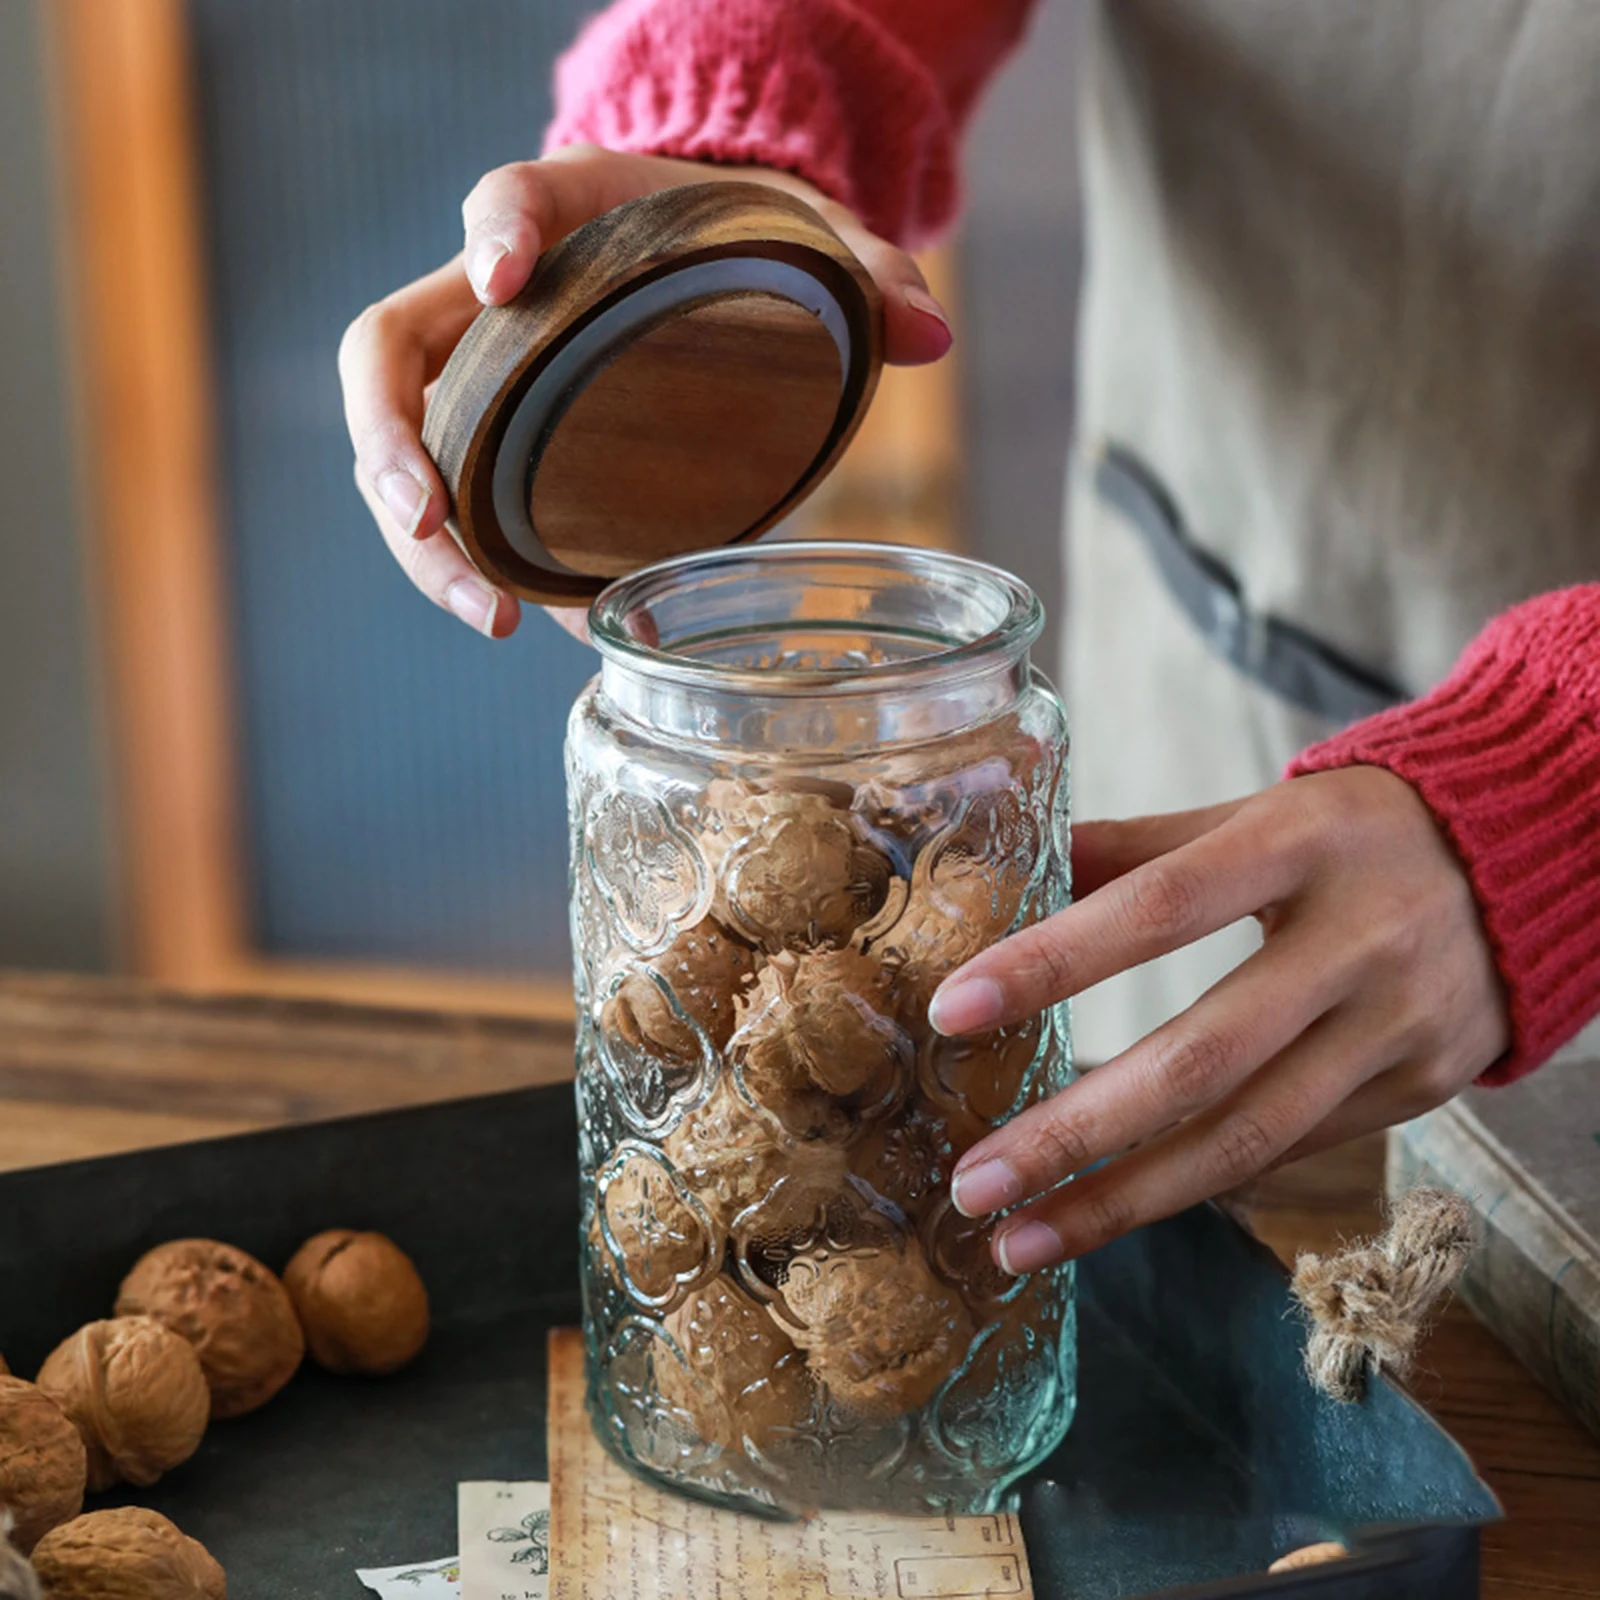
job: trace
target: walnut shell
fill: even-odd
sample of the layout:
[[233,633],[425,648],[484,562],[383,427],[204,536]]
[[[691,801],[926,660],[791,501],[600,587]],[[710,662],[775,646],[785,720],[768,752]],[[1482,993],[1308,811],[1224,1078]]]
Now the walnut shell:
[[709,916],[680,934],[667,949],[649,965],[676,997],[677,1009],[647,971],[633,970],[623,979],[602,1010],[601,1028],[635,1048],[643,1048],[677,1062],[694,1062],[701,1056],[698,1039],[685,1017],[700,1026],[715,1049],[723,1049],[735,1026],[735,999],[754,973],[754,952],[733,937]]
[[0,1376],[0,1515],[9,1512],[14,1520],[12,1543],[26,1555],[51,1528],[77,1515],[81,1509],[87,1474],[85,1447],[76,1427],[56,1403],[34,1385],[12,1376]]
[[824,794],[796,787],[753,791],[746,785],[711,785],[707,800],[713,811],[700,838],[701,849],[718,880],[712,909],[717,918],[769,952],[841,945],[882,908],[893,872],[888,857],[868,839],[862,820]]
[[3,1354],[0,1354],[0,1376],[10,1375],[10,1369],[4,1358]]
[[687,1115],[665,1140],[664,1151],[695,1197],[725,1232],[741,1212],[770,1193],[781,1178],[802,1168],[822,1182],[844,1182],[844,1156],[836,1146],[821,1142],[801,1143],[789,1138],[774,1118],[748,1105],[729,1081],[723,1078],[703,1105]]
[[212,1419],[232,1418],[254,1410],[276,1394],[297,1370],[304,1353],[304,1337],[290,1298],[278,1278],[258,1260],[239,1249],[210,1239],[184,1239],[155,1247],[138,1261],[121,1286],[115,1306],[117,1316],[148,1315],[186,1338],[196,1349],[210,1389]]
[[802,1355],[763,1308],[723,1275],[691,1293],[665,1320],[665,1327],[684,1356],[684,1364],[662,1360],[657,1367],[658,1388],[668,1404],[687,1415],[702,1439],[736,1450],[744,1439],[761,1449],[779,1429],[796,1427],[810,1412],[811,1390]]
[[918,882],[909,887],[903,912],[871,948],[890,976],[900,1015],[907,1025],[919,1031],[925,1027],[927,1006],[938,986],[958,968],[1006,935],[1019,907],[1021,898],[978,871],[951,873],[934,884]]
[[602,1246],[610,1257],[620,1285],[636,1299],[659,1308],[675,1296],[680,1286],[708,1273],[720,1262],[725,1241],[699,1208],[689,1202],[662,1162],[651,1151],[625,1146],[614,1152],[601,1169],[597,1226],[603,1214]]
[[134,1317],[92,1322],[56,1348],[40,1369],[38,1387],[56,1401],[78,1429],[86,1447],[88,1489],[98,1492],[124,1481],[141,1486],[151,1485],[166,1471],[189,1459],[199,1447],[210,1415],[210,1392],[197,1354],[187,1340],[148,1317]]
[[223,1569],[198,1541],[188,1537],[166,1518],[143,1508],[125,1507],[81,1515],[47,1535],[33,1555],[34,1565],[49,1600],[226,1600],[227,1587]]
[[906,1239],[901,1247],[839,1252],[825,1250],[791,1260],[781,1292],[797,1346],[806,1351],[810,1368],[844,1409],[871,1420],[885,1420],[916,1409],[927,1401],[962,1360],[974,1335],[973,1323],[960,1297],[933,1274],[914,1239]]
[[909,1039],[890,1016],[892,991],[890,978],[875,960],[856,949],[848,948],[774,958],[764,969],[756,986],[739,1004],[741,1026],[729,1049],[740,1063],[747,1089],[762,1103],[777,1106],[786,1096],[818,1089],[837,1098],[863,1095],[875,1103],[892,1087],[909,1057]]
[[917,1095],[890,1117],[874,1125],[850,1154],[850,1169],[876,1193],[919,1222],[947,1193],[956,1160],[989,1129],[964,1118],[953,1121],[939,1108]]
[[302,1245],[285,1269],[284,1285],[296,1311],[312,1358],[330,1373],[381,1376],[397,1371],[419,1354],[429,1334],[429,1303],[426,1289],[410,1258],[382,1233],[337,1229],[318,1234]]

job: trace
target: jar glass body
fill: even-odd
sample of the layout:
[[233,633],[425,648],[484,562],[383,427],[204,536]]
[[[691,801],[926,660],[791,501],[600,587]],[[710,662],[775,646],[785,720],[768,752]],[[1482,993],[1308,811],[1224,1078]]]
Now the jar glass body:
[[590,618],[603,669],[574,707],[568,734],[585,1314],[590,1414],[614,1454],[681,1489],[749,1507],[981,1511],[1061,1439],[1076,1398],[1072,1267],[1011,1279],[990,1260],[987,1227],[954,1211],[948,1185],[956,1159],[994,1126],[1066,1085],[1073,1071],[1065,1005],[990,1036],[946,1040],[928,1026],[928,1003],[939,981],[982,948],[1065,905],[1069,894],[1067,735],[1060,700],[1027,662],[1040,608],[1022,584],[976,562],[889,547],[779,544],[675,560],[613,585]]

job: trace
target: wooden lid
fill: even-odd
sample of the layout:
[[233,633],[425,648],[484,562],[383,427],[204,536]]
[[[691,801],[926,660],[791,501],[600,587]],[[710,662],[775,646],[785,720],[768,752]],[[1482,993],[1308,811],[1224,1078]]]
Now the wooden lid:
[[544,256],[525,290],[506,306],[482,310],[446,364],[427,407],[422,436],[451,493],[451,529],[473,562],[492,579],[542,604],[585,604],[616,577],[667,557],[751,538],[792,510],[826,474],[857,428],[874,391],[881,362],[881,300],[865,269],[811,208],[779,190],[753,183],[719,181],[667,190],[623,205],[581,227]]

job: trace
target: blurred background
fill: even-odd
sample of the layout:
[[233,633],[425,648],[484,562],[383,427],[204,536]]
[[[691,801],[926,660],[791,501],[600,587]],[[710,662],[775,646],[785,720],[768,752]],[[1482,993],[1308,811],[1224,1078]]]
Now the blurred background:
[[[549,70],[593,0],[0,0],[0,560],[0,965],[135,973],[186,988],[264,990],[559,1013],[568,1005],[562,733],[566,709],[593,667],[587,652],[534,615],[511,642],[491,646],[416,596],[386,555],[352,485],[334,359],[340,332],[361,306],[457,250],[460,200],[483,170],[536,152],[549,108]],[[960,232],[926,262],[958,321],[956,358],[917,374],[892,373],[846,462],[802,514],[807,534],[935,542],[1005,564],[1056,606],[1061,586],[1059,523],[1071,407],[1072,319],[1079,251],[1072,68],[1076,0],[1043,0],[1031,40],[985,103],[967,150],[968,205]]]

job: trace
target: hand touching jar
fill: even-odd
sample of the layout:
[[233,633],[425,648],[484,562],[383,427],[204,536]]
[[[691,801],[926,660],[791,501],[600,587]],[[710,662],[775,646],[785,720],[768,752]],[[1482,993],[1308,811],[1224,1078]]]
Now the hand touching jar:
[[1073,1413],[1074,1367],[1071,1267],[1010,1279],[990,1261],[986,1229],[952,1209],[948,1182],[956,1159],[998,1122],[1064,1086],[1072,1073],[1064,1007],[988,1037],[946,1040],[929,1028],[927,1002],[942,979],[985,946],[1063,906],[1068,895],[1066,737],[1060,702],[1027,661],[1042,618],[1035,596],[1008,575],[967,560],[885,546],[782,544],[681,557],[615,583],[590,615],[602,670],[573,711],[568,738],[590,1410],[612,1451],[674,1485],[743,1505],[982,1511],[1059,1441]]

